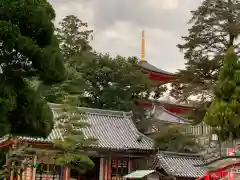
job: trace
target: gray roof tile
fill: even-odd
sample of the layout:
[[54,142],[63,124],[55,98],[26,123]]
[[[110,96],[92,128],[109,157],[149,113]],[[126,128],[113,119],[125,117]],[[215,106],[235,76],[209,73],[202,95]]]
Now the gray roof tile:
[[[132,120],[132,113],[119,111],[104,110],[87,108],[81,108],[84,113],[84,117],[82,121],[88,123],[90,127],[81,128],[87,138],[97,138],[97,144],[98,148],[116,149],[131,150],[153,150],[154,143],[152,139],[140,133],[135,126]],[[55,128],[49,136],[48,139],[51,140],[57,138],[63,138],[59,129]],[[53,104],[49,104],[54,108],[60,105]],[[138,141],[139,137],[141,137],[141,141]]]
[[159,163],[160,165],[169,175],[181,177],[186,177],[197,178],[203,176],[205,171],[203,168],[195,166],[198,165],[203,164],[204,161],[203,161],[202,157],[198,154],[183,153],[167,152],[159,152],[157,155],[159,159]]
[[[89,123],[90,127],[81,128],[86,137],[97,138],[97,147],[100,148],[112,149],[121,150],[153,150],[154,144],[153,140],[146,136],[140,133],[135,126],[133,122],[131,117],[132,113],[127,112],[104,110],[98,109],[84,108],[80,108],[84,113],[84,117],[82,121]],[[26,137],[18,136],[19,139],[30,141],[46,142],[50,142],[54,139],[62,139],[62,134],[60,130],[55,125],[55,127],[50,134],[47,139],[42,138],[38,138]],[[56,111],[60,105],[50,103],[49,105],[51,106],[55,115],[57,115]],[[0,139],[0,143],[9,139],[12,136],[6,135]],[[138,141],[140,137],[141,141]]]
[[166,74],[164,75],[169,75],[173,76],[174,74],[175,73],[171,73],[163,70],[156,67],[151,64],[150,64],[146,61],[140,61],[139,64],[143,69],[157,73]]
[[169,123],[184,124],[190,124],[185,119],[181,117],[176,115],[177,114],[172,113],[164,108],[165,107],[154,106],[153,111],[153,118],[157,120]]

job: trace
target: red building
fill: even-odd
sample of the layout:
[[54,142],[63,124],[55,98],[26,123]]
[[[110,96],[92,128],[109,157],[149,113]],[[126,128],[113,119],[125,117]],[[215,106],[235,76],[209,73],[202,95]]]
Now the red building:
[[[21,175],[23,180],[33,180],[37,179],[46,180],[68,180],[72,179],[79,180],[114,180],[116,179],[121,180],[124,176],[137,169],[148,169],[147,165],[150,163],[151,156],[155,156],[154,141],[148,137],[140,133],[135,126],[132,120],[132,113],[130,112],[115,111],[89,108],[80,108],[84,113],[84,118],[81,120],[91,125],[88,127],[82,128],[82,132],[88,137],[97,138],[97,143],[93,147],[89,147],[86,151],[94,162],[95,166],[91,171],[86,174],[79,174],[68,168],[55,165],[55,158],[58,151],[53,145],[53,139],[63,139],[61,131],[57,126],[55,127],[46,139],[42,138],[13,136],[7,135],[0,138],[0,149],[3,148],[10,150],[15,148],[17,144],[24,144],[34,152],[34,154],[27,154],[24,160],[35,166],[26,166],[22,174]],[[62,105],[53,104],[49,104],[57,115],[57,109]],[[11,177],[10,180],[16,179],[16,177]]]
[[[142,70],[142,71],[148,75],[151,80],[157,83],[162,84],[171,83],[171,81],[175,80],[175,79],[177,75],[176,74],[165,71],[154,66],[147,61],[145,59],[145,35],[143,30],[142,33],[141,52],[141,58],[139,62],[139,66]],[[156,106],[162,106],[171,112],[179,115],[185,113],[185,112],[193,110],[193,107],[185,105],[178,105],[170,102],[156,101],[147,101],[149,102],[144,102],[142,103],[143,107],[150,108],[154,105],[153,104]]]

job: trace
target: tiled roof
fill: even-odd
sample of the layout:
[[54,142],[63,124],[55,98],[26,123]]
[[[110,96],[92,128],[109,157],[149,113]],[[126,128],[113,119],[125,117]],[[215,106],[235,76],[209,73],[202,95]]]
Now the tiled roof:
[[205,170],[200,167],[195,166],[198,165],[203,164],[203,160],[201,156],[198,154],[183,153],[167,152],[159,152],[157,155],[159,159],[159,166],[163,168],[169,175],[180,177],[186,177],[197,178],[202,176],[203,175],[204,175]]
[[167,110],[163,107],[158,106],[154,106],[153,111],[152,119],[153,118],[157,120],[169,123],[182,124],[190,124],[185,119]]
[[[50,143],[52,142],[48,139],[42,138],[31,137],[21,136],[17,136],[14,138],[18,138],[17,139],[26,141],[31,142],[37,142],[46,143]],[[0,139],[0,144],[5,142],[13,138],[12,137],[12,136],[8,134],[9,135],[2,136]]]
[[[121,150],[153,150],[154,143],[152,139],[140,133],[136,128],[131,118],[133,113],[118,111],[114,111],[97,109],[85,108],[80,108],[84,113],[84,118],[82,121],[87,123],[91,126],[82,128],[82,132],[83,131],[86,137],[91,137],[97,139],[97,147],[100,148],[112,149]],[[60,130],[58,128],[54,128],[50,134],[47,139],[40,138],[18,137],[28,141],[35,141],[50,142],[54,139],[62,139],[62,135]],[[53,104],[49,104],[52,108],[55,115],[56,115],[57,109],[62,105]]]
[[156,67],[151,64],[150,64],[146,61],[140,61],[139,64],[143,69],[157,73],[168,75],[169,75],[173,76],[174,74],[175,73],[171,73],[160,69]]

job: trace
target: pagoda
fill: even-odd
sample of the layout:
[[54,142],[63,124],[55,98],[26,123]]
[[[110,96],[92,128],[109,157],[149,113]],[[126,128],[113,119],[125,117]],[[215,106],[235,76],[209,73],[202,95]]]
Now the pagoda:
[[[145,60],[145,35],[144,31],[142,31],[141,50],[141,55],[139,63],[139,67],[140,67],[143,73],[147,74],[150,79],[156,83],[161,84],[165,84],[170,83],[177,78],[176,73],[171,73],[158,68],[151,64]],[[163,107],[167,110],[175,114],[181,115],[182,114],[188,111],[194,110],[193,109],[193,107],[188,105],[181,105],[169,102],[163,101],[154,101],[151,100],[143,102],[141,104],[143,107],[148,109],[153,107],[154,106],[159,106]]]

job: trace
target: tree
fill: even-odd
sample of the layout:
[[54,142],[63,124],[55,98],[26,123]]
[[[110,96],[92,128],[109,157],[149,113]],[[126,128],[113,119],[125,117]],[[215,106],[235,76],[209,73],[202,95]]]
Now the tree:
[[89,37],[91,34],[92,30],[87,30],[87,23],[83,22],[75,16],[69,15],[64,18],[59,24],[59,28],[56,29],[56,35],[60,42],[60,48],[64,58],[64,63],[66,71],[66,80],[60,83],[48,86],[49,85],[40,84],[39,90],[43,95],[47,101],[61,104],[58,109],[53,108],[59,116],[56,120],[59,128],[62,133],[63,139],[58,139],[54,140],[54,145],[59,151],[56,158],[56,164],[71,168],[81,173],[83,173],[93,168],[94,164],[92,160],[88,157],[87,150],[89,147],[95,143],[95,139],[87,138],[85,136],[81,130],[81,128],[85,128],[90,125],[83,122],[81,120],[84,116],[84,112],[81,112],[77,107],[81,105],[81,102],[79,98],[84,92],[85,83],[79,70],[81,57],[84,58],[86,53],[90,53],[91,48],[89,44]]
[[[183,36],[184,43],[177,45],[179,49],[184,52],[184,58],[187,60],[185,69],[179,70],[177,79],[172,86],[171,95],[180,101],[194,103],[197,109],[200,109],[200,112],[196,111],[194,112],[201,115],[201,121],[206,111],[206,107],[211,103],[212,94],[212,90],[218,76],[220,68],[222,64],[223,58],[228,47],[237,45],[236,40],[240,32],[240,20],[239,16],[240,12],[239,0],[204,0],[200,6],[194,11],[192,11],[192,17],[189,22],[192,26],[189,30],[188,36]],[[198,97],[198,101],[193,102],[188,98],[193,96]]]
[[3,165],[2,163],[0,171],[0,179],[4,179],[9,177],[9,176],[13,175],[14,177],[19,176],[20,179],[23,172],[26,167],[31,167],[31,168],[35,167],[36,169],[36,165],[33,164],[28,162],[28,158],[26,158],[26,155],[35,155],[35,153],[34,151],[29,149],[29,145],[24,145],[21,143],[16,143],[14,148],[10,150],[2,150],[2,155],[4,155],[4,157],[0,157],[5,160]]
[[206,123],[214,128],[219,130],[219,137],[221,140],[225,140],[229,138],[235,139],[240,137],[240,131],[239,133],[240,123],[240,63],[238,62],[238,58],[235,52],[234,53],[234,48],[230,48],[227,53],[224,60],[222,68],[221,68],[219,77],[214,88],[214,97],[212,102],[205,115],[204,120]]
[[81,119],[84,119],[84,113],[76,107],[68,106],[64,105],[60,105],[60,108],[54,109],[57,113],[59,115],[57,123],[58,123],[58,127],[62,134],[63,139],[58,139],[54,140],[54,146],[61,151],[57,155],[56,160],[56,164],[65,166],[71,169],[76,170],[81,173],[84,173],[94,167],[93,161],[88,157],[87,150],[90,146],[95,144],[96,139],[92,138],[86,138],[81,130],[82,128],[86,128],[89,124],[82,122]]
[[170,151],[183,153],[186,152],[199,152],[200,148],[201,147],[197,144],[194,136],[186,134],[185,129],[185,127],[181,125],[169,125],[169,126],[165,128],[161,131],[154,135],[155,143],[155,147],[160,150],[163,151]]
[[47,0],[5,0],[0,2],[0,40],[0,95],[0,112],[1,116],[0,129],[0,136],[4,134],[9,133],[16,135],[39,136],[46,137],[52,129],[53,123],[53,116],[50,109],[40,94],[33,90],[29,82],[32,77],[37,77],[45,83],[59,82],[63,80],[65,75],[65,71],[57,39],[54,34],[54,26],[52,21],[55,17],[55,13],[52,7]]
[[107,54],[95,54],[94,58],[84,63],[81,69],[82,76],[85,81],[87,85],[85,91],[87,96],[80,97],[85,106],[95,108],[116,110],[131,111],[139,100],[147,99],[150,95],[151,89],[153,87],[150,81],[147,76],[143,74],[137,65],[137,59],[133,57],[126,58],[119,56],[112,58]]
[[[69,70],[69,74],[74,74],[74,77],[70,77],[65,85],[61,84],[49,89],[47,87],[46,98],[51,101],[61,98],[61,94],[65,94],[70,92],[75,94],[75,97],[78,96],[78,105],[96,108],[100,108],[118,110],[124,110],[129,111],[134,109],[138,99],[139,100],[146,99],[150,96],[150,92],[155,91],[155,95],[154,98],[159,98],[166,89],[164,86],[158,86],[150,81],[147,76],[142,73],[138,65],[137,59],[133,57],[126,58],[119,56],[113,58],[106,54],[101,54],[96,52],[92,52],[89,45],[89,41],[92,31],[87,29],[88,25],[74,16],[66,16],[61,23],[57,33],[61,44],[65,44],[61,48],[65,58],[65,65]],[[50,95],[54,93],[54,96]]]
[[71,15],[67,15],[69,16],[64,17],[62,21],[59,24],[59,28],[56,30],[59,41],[60,39],[61,45],[61,50],[64,55],[65,59],[69,61],[72,57],[79,56],[82,52],[86,51],[91,50],[91,46],[89,44],[90,37],[92,37],[91,33],[92,35],[93,30],[88,30],[88,24],[79,19],[77,16]]
[[61,103],[67,101],[73,105],[73,103],[77,106],[81,105],[81,103],[77,97],[84,94],[84,89],[85,83],[83,79],[79,70],[81,67],[82,62],[92,58],[93,54],[91,51],[92,48],[89,44],[90,38],[93,31],[88,29],[88,24],[82,21],[74,15],[69,15],[64,18],[59,24],[59,28],[56,29],[56,33],[57,37],[60,42],[60,48],[62,53],[64,57],[64,63],[66,70],[66,80],[58,84],[51,85],[47,85],[41,84],[40,89],[44,96],[49,102]]

